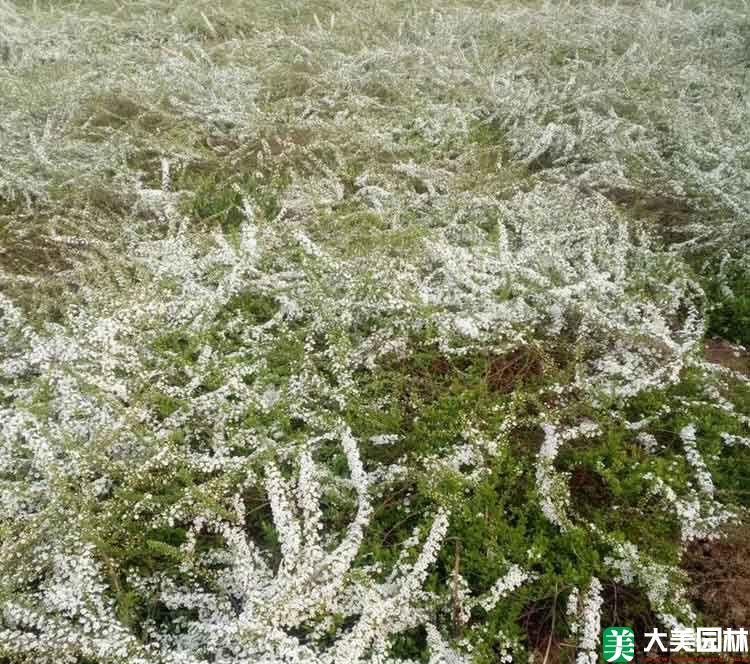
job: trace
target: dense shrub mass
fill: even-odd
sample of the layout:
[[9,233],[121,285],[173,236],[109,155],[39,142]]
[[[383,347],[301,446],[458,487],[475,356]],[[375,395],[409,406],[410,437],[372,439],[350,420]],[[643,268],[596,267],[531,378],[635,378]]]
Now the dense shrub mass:
[[728,347],[730,360],[716,365],[703,353],[708,336],[748,344],[750,324],[750,26],[747,2],[422,2],[102,1],[78,3],[0,2],[0,662],[19,663],[127,664],[428,662],[435,664],[547,661],[596,662],[600,624],[670,626],[704,624],[703,605],[690,587],[682,553],[743,525],[750,495],[750,389],[742,347]]

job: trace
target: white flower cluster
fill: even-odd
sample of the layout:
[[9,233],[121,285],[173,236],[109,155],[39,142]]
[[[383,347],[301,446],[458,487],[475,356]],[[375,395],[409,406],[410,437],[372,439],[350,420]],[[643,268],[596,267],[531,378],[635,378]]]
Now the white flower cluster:
[[580,605],[577,624],[580,625],[578,644],[578,651],[575,664],[595,664],[598,660],[599,652],[599,643],[601,627],[601,608],[603,603],[601,582],[593,576],[588,587],[580,599]]
[[513,565],[506,574],[496,582],[485,597],[479,599],[478,602],[486,611],[490,611],[496,606],[500,599],[504,597],[509,593],[521,586],[524,582],[530,578],[529,574],[516,565]]
[[[216,529],[227,542],[230,565],[215,577],[216,590],[210,595],[199,588],[181,588],[166,584],[160,592],[161,601],[172,610],[198,611],[199,620],[187,620],[175,634],[150,634],[153,640],[142,646],[116,618],[100,578],[102,570],[93,560],[93,547],[84,547],[79,555],[57,553],[52,559],[53,573],[38,597],[35,610],[7,602],[2,609],[6,628],[0,631],[0,644],[17,652],[33,654],[40,661],[66,660],[66,653],[114,661],[186,663],[204,661],[206,656],[217,662],[315,662],[337,664],[365,661],[380,662],[387,651],[389,635],[429,621],[422,606],[429,597],[421,588],[449,527],[446,513],[438,513],[414,563],[403,562],[384,584],[351,567],[371,515],[367,478],[352,434],[345,429],[339,432],[358,501],[357,513],[343,540],[329,552],[321,540],[322,517],[317,469],[308,450],[301,453],[298,485],[290,487],[273,463],[266,467],[266,485],[281,546],[282,559],[275,572],[260,550],[246,537],[241,526],[195,522],[190,543],[205,529]],[[329,647],[315,644],[332,631],[331,615],[352,616],[356,622]],[[483,602],[493,604],[527,578],[514,568]],[[462,661],[429,625],[436,661]],[[301,630],[307,633],[304,639],[294,635]],[[239,506],[238,519],[245,517]]]
[[721,535],[721,527],[732,518],[732,513],[724,508],[718,503],[701,495],[695,491],[690,491],[686,497],[679,497],[674,490],[662,479],[648,472],[643,478],[652,483],[651,491],[662,497],[671,507],[679,519],[683,544],[698,539],[718,539]]
[[[652,484],[652,491],[663,498],[676,513],[680,521],[682,542],[686,543],[698,539],[716,539],[721,537],[721,527],[733,518],[733,513],[714,499],[715,488],[711,475],[696,445],[696,427],[691,424],[682,428],[679,434],[684,446],[686,459],[694,471],[697,488],[690,488],[685,496],[680,497],[665,480],[649,472],[643,477]],[[639,437],[649,435],[642,432]]]
[[741,446],[750,447],[750,437],[746,436],[741,436],[724,432],[720,434],[722,440],[726,445],[730,446],[737,445]]
[[570,499],[566,476],[556,471],[554,467],[554,462],[557,455],[560,439],[557,429],[551,424],[543,424],[544,438],[538,457],[536,468],[536,486],[540,497],[542,511],[549,521],[563,529],[570,527],[571,523],[568,513]]
[[684,621],[688,624],[694,624],[696,616],[685,595],[684,587],[681,583],[685,574],[679,569],[653,562],[640,552],[636,546],[630,542],[618,542],[610,540],[613,556],[605,558],[605,563],[616,572],[618,581],[628,584],[636,583],[646,593],[652,609],[664,625],[672,628],[682,626]]
[[[423,628],[433,663],[467,662],[471,646],[445,636],[451,598],[424,589],[447,536],[448,513],[435,505],[429,532],[407,542],[391,571],[359,558],[384,496],[395,486],[421,482],[430,500],[446,478],[470,493],[511,457],[525,371],[545,384],[524,424],[543,425],[544,439],[531,474],[543,515],[562,532],[577,527],[566,476],[554,467],[561,447],[606,434],[598,422],[557,417],[556,408],[589,412],[677,382],[685,368],[741,380],[697,360],[704,328],[704,295],[684,254],[723,251],[722,280],[749,245],[748,115],[742,9],[734,3],[614,3],[468,5],[402,11],[356,0],[335,11],[287,0],[271,3],[179,3],[168,11],[145,0],[123,3],[12,3],[0,0],[0,642],[0,654],[28,662],[93,660],[160,664],[390,661],[394,636]],[[408,426],[370,426],[371,414],[388,414],[396,395],[380,391],[383,374],[394,370],[406,382],[425,349],[442,360],[509,365],[497,394],[498,431],[488,433],[481,415],[467,414],[446,444],[405,451]],[[695,487],[680,497],[662,477],[651,486],[680,518],[683,541],[715,536],[727,518],[690,425],[680,432]],[[613,549],[611,565],[625,582],[640,584],[663,616],[685,615],[672,571],[597,532]],[[456,571],[457,613],[463,627],[536,576],[509,559],[506,575],[480,593]],[[705,397],[743,426],[721,435],[730,453],[747,448],[747,419],[717,386]],[[585,662],[599,606],[600,586],[593,579],[577,622]],[[646,420],[631,426],[650,455],[660,453]],[[518,643],[495,633],[500,658],[508,662]],[[412,414],[424,404],[417,388],[397,405]],[[399,502],[409,527],[424,516],[406,499]],[[678,238],[677,251],[665,250],[657,234],[666,228]],[[509,358],[528,352],[541,359],[520,370]],[[279,551],[270,552],[264,527],[272,529]],[[481,642],[479,618],[469,636]]]

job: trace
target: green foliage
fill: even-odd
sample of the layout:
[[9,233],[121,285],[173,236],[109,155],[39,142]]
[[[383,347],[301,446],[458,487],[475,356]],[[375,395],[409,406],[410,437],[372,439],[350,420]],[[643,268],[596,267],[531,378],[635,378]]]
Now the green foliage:
[[717,276],[709,282],[708,294],[711,302],[709,309],[708,326],[708,332],[732,342],[750,346],[750,273],[744,265],[736,264],[731,266],[727,273]]
[[[599,578],[604,586],[603,618],[652,627],[675,598],[655,598],[644,569],[679,590],[687,518],[680,504],[739,512],[750,507],[749,389],[747,381],[701,363],[703,332],[750,345],[750,280],[741,260],[749,245],[746,73],[749,28],[740,3],[487,3],[453,0],[438,7],[332,2],[112,3],[0,2],[0,77],[3,147],[0,163],[0,490],[0,662],[6,633],[20,625],[39,647],[29,658],[103,664],[35,622],[8,618],[15,602],[79,637],[82,624],[43,595],[51,588],[77,592],[60,563],[77,546],[76,569],[96,570],[78,580],[91,600],[100,598],[140,647],[160,631],[159,657],[183,652],[168,638],[200,625],[214,604],[233,619],[243,608],[230,573],[230,535],[247,538],[277,577],[291,538],[278,514],[284,496],[294,516],[320,502],[322,549],[332,550],[347,537],[360,505],[355,472],[340,439],[349,430],[361,456],[372,513],[346,578],[385,583],[394,566],[415,561],[441,507],[449,514],[449,528],[421,585],[418,608],[453,647],[468,639],[479,664],[495,664],[509,647],[518,662],[552,642],[571,663],[578,653],[563,611],[569,594]],[[288,637],[332,646],[356,624],[356,617],[338,612],[289,627]],[[421,625],[387,637],[393,656],[428,662],[428,634]],[[465,621],[460,609],[485,594],[516,565],[530,576],[489,609],[474,604]],[[301,508],[295,482],[308,452],[322,490]],[[640,551],[633,577],[625,581],[612,558],[632,544]],[[163,590],[188,588],[186,606],[166,606]],[[273,510],[268,481],[272,463],[280,476]],[[700,472],[708,473],[715,491],[700,493]],[[688,450],[681,432],[696,430],[695,448]]]
[[228,177],[221,172],[215,175],[203,175],[190,171],[178,181],[180,188],[190,193],[184,206],[184,211],[197,223],[204,225],[218,225],[224,233],[232,234],[237,231],[244,220],[243,199],[247,200],[257,207],[266,219],[271,220],[279,213],[278,189],[283,186],[284,182],[270,183],[259,179],[255,176]]

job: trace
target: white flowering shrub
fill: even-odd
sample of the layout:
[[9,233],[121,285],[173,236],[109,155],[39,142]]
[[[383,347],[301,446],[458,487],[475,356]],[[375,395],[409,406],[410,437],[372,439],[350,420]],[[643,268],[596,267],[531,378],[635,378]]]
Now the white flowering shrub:
[[746,76],[750,31],[743,2],[547,3],[421,3],[167,2],[25,3],[0,0],[0,563],[0,663],[138,664],[426,662],[446,664],[543,660],[554,643],[566,661],[593,662],[598,631],[613,615],[613,596],[625,585],[617,619],[647,615],[665,625],[688,625],[703,619],[689,602],[681,554],[695,542],[710,542],[746,518],[750,453],[750,385],[736,345],[736,364],[707,362],[703,341],[713,333],[747,343],[750,172]]

